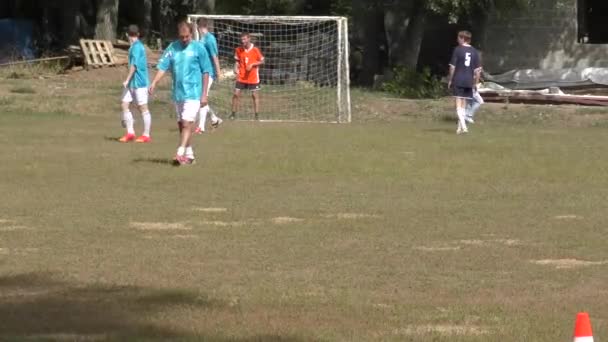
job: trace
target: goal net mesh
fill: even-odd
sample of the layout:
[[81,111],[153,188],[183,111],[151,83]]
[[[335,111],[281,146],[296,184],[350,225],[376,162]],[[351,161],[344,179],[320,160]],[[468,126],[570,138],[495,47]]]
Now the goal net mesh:
[[[350,97],[349,88],[347,23],[345,18],[324,17],[258,17],[189,15],[189,21],[196,26],[198,18],[207,18],[209,31],[217,38],[222,77],[213,87],[210,93],[210,106],[221,116],[228,116],[231,111],[231,99],[236,79],[234,68],[235,64],[235,49],[241,45],[241,33],[249,33],[255,46],[259,48],[266,61],[259,69],[261,86],[259,115],[261,120],[333,122],[350,122]],[[253,117],[253,105],[249,91],[242,91],[240,102],[240,109],[237,114],[239,119],[248,119]],[[194,38],[200,38],[197,31]]]

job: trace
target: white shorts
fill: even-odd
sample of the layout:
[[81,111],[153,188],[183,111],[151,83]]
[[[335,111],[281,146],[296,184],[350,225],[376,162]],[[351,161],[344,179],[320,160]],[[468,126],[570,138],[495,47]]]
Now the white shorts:
[[122,95],[122,103],[131,103],[135,100],[138,105],[148,105],[148,88],[124,88]]
[[175,104],[177,116],[177,121],[185,121],[192,122],[196,121],[197,116],[200,108],[200,100],[187,100],[182,102],[176,102]]

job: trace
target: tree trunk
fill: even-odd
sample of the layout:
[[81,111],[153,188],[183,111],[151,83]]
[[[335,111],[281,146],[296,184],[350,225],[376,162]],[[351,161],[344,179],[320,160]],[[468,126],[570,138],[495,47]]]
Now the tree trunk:
[[380,31],[381,23],[377,21],[379,14],[379,6],[372,1],[364,0],[353,0],[353,31],[352,54],[361,54],[361,58],[356,63],[361,65],[351,65],[354,75],[354,81],[363,86],[372,86],[374,83],[374,76],[379,72],[380,58],[380,46],[378,38]]
[[410,69],[416,69],[420,52],[422,41],[424,34],[426,18],[426,11],[425,2],[420,0],[414,1],[394,1],[384,6],[384,23],[388,45],[389,63],[390,67],[403,66]]
[[71,44],[76,44],[79,37],[80,27],[79,28],[80,17],[80,0],[65,0],[62,4],[61,19],[62,23],[60,35],[62,45],[67,46]]
[[426,10],[423,6],[419,6],[413,10],[412,17],[411,17],[406,36],[405,47],[405,51],[402,56],[402,59],[398,59],[398,63],[410,69],[416,69],[418,62],[420,53],[425,30],[426,18]]
[[149,36],[152,29],[152,0],[142,0],[142,16],[140,24],[141,28],[141,32],[142,31],[144,35]]
[[194,1],[194,10],[196,14],[210,14],[214,12],[215,10],[215,0],[198,0]]
[[385,3],[383,7],[384,13],[384,25],[387,43],[389,61],[389,65],[392,67],[403,64],[404,55],[408,53],[405,47],[407,31],[410,24],[411,17],[411,2],[409,2],[395,0]]
[[116,37],[117,26],[118,20],[118,12],[119,0],[100,0],[99,5],[97,10],[95,34],[95,39],[115,41]]

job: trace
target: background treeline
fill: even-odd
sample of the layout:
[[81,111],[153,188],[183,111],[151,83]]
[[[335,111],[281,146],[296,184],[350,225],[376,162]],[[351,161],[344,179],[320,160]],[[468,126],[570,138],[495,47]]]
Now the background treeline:
[[426,67],[432,75],[442,73],[454,43],[454,36],[457,30],[465,28],[474,30],[477,45],[481,45],[484,40],[485,27],[490,16],[503,14],[513,9],[527,6],[528,0],[1,0],[0,5],[0,18],[16,18],[34,21],[36,44],[39,51],[59,50],[77,42],[80,37],[114,40],[118,37],[122,38],[128,24],[135,23],[141,27],[149,42],[154,42],[158,36],[167,39],[174,37],[174,23],[190,13],[288,15],[341,15],[350,17],[351,65],[353,82],[368,86],[374,84],[374,76],[378,74],[389,74],[394,70],[422,70]]

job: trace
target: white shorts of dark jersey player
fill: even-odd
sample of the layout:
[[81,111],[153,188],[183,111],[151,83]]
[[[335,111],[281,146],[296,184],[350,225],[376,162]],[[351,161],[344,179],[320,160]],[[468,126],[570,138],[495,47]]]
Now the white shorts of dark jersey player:
[[473,97],[473,88],[462,87],[454,86],[452,90],[453,96],[453,97],[467,99],[472,99]]

